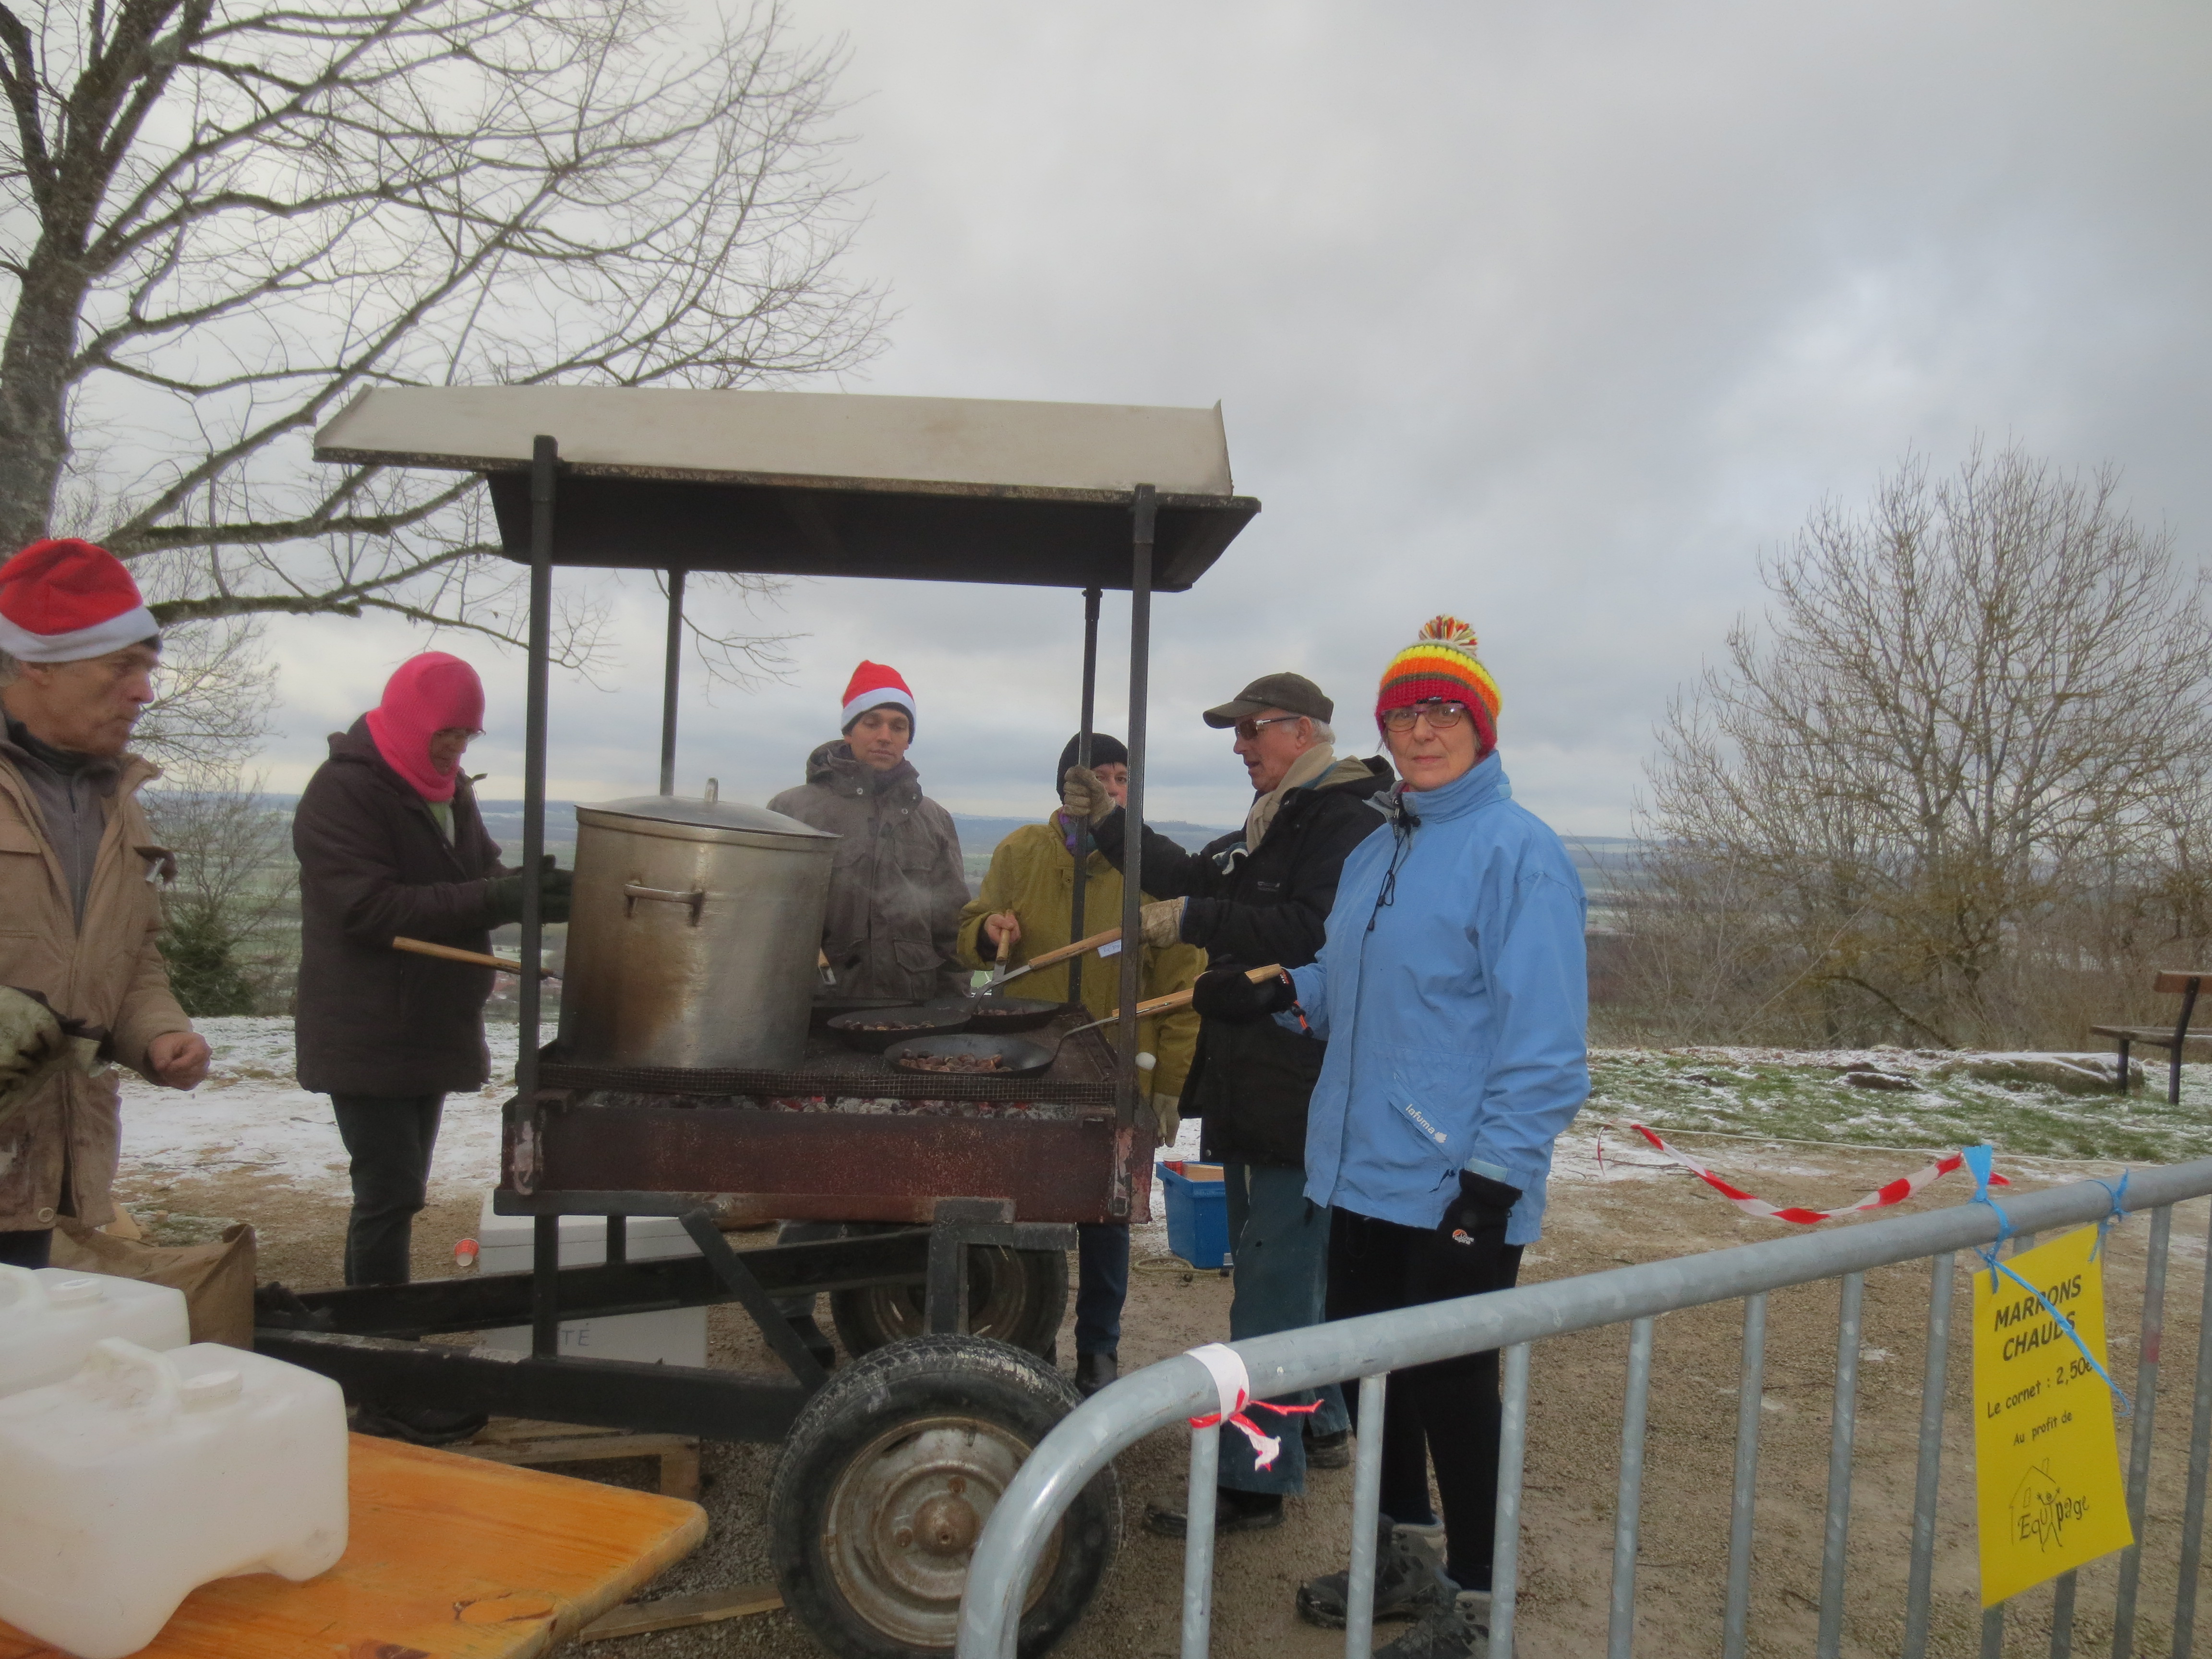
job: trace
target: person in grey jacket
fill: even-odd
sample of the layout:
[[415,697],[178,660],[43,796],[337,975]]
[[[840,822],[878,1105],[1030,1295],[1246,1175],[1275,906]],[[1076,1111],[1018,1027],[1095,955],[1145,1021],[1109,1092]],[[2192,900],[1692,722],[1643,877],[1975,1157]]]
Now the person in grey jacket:
[[965,990],[970,974],[957,964],[956,949],[960,913],[969,896],[956,829],[945,810],[923,795],[917,772],[905,757],[915,732],[915,699],[901,677],[887,665],[863,661],[846,690],[842,741],[820,744],[808,757],[805,783],[775,796],[769,808],[842,838],[836,852],[821,944],[842,996],[904,998],[917,1003]]
[[[905,757],[915,732],[915,706],[912,692],[894,668],[863,659],[847,686],[842,711],[843,741],[819,745],[808,757],[806,784],[775,795],[769,808],[842,837],[835,853],[821,945],[841,996],[900,998],[916,1004],[965,992],[972,975],[956,957],[960,914],[969,897],[956,830],[945,809],[922,795],[917,771]],[[816,1297],[809,1293],[778,1298],[777,1307],[822,1364],[834,1364],[835,1350],[814,1319]],[[839,1237],[847,1224],[836,1221],[785,1222],[778,1233],[781,1243]]]

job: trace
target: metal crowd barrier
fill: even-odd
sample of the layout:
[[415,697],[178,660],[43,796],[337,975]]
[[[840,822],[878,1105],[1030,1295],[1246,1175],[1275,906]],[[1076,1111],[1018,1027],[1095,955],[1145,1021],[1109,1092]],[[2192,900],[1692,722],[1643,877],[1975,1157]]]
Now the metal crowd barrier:
[[[1997,1241],[2000,1219],[1986,1204],[1959,1206],[1237,1341],[1254,1398],[1279,1397],[1333,1382],[1359,1381],[1359,1423],[1379,1425],[1390,1370],[1501,1349],[1504,1407],[1490,1651],[1512,1654],[1531,1344],[1543,1339],[1626,1322],[1631,1330],[1611,1591],[1608,1659],[1629,1659],[1632,1647],[1644,1423],[1656,1316],[1740,1298],[1746,1306],[1723,1635],[1725,1659],[1746,1655],[1768,1292],[1835,1278],[1842,1280],[1816,1654],[1832,1659],[1841,1654],[1862,1303],[1868,1271],[1926,1258],[1931,1274],[1903,1659],[1923,1659],[1929,1634],[1936,1503],[1956,1252]],[[996,1506],[974,1552],[961,1610],[957,1659],[1015,1659],[1020,1608],[1048,1539],[1074,1495],[1120,1452],[1153,1431],[1217,1411],[1217,1385],[1198,1360],[1181,1355],[1121,1378],[1065,1419],[1037,1447]],[[2212,1194],[2212,1158],[2131,1172],[2123,1199],[2128,1212],[2153,1212],[2125,1487],[2136,1545],[2122,1554],[2111,1654],[2129,1659],[2133,1650],[2172,1205]],[[1204,1659],[1210,1638],[1218,1427],[1192,1431],[1182,1633],[1182,1659]],[[2191,1653],[2212,1438],[2212,1341],[2198,1342],[2172,1656]],[[1370,1647],[1382,1437],[1370,1431],[1357,1437],[1346,1655],[1367,1659]],[[2040,1233],[2097,1222],[2112,1212],[2111,1190],[2090,1181],[2000,1200],[2021,1249]],[[2051,1650],[2055,1659],[2071,1653],[2075,1582],[2069,1573],[2056,1586]],[[2003,1644],[2003,1605],[1984,1613],[1981,1654],[1995,1659]],[[2206,1272],[2199,1331],[2212,1322],[2212,1269]]]

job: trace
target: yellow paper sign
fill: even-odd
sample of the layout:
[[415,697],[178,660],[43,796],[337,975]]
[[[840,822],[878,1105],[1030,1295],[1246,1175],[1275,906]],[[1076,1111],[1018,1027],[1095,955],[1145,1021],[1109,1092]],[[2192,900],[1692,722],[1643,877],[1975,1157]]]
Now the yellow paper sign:
[[[1989,1268],[1978,1263],[1974,1275],[1974,1366],[1977,1473],[1983,1604],[1987,1607],[2132,1542],[2118,1459],[2111,1390],[2076,1345],[2035,1296],[2002,1273],[1992,1290]],[[2064,1314],[2098,1364],[2106,1363],[2100,1261],[2090,1261],[2097,1229],[2079,1230],[2004,1262]]]

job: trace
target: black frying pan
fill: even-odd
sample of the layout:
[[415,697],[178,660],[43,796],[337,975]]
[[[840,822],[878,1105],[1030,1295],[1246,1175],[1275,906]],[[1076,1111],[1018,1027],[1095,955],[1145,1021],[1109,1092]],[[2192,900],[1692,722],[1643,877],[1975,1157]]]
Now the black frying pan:
[[[946,1035],[964,1030],[971,1018],[968,1007],[945,1005],[921,1006],[908,1005],[874,1009],[862,1009],[836,1015],[828,1021],[828,1029],[846,1046],[863,1052],[881,1053],[909,1039]],[[878,1024],[890,1029],[866,1029]]]
[[987,994],[975,996],[969,1004],[971,1031],[1000,1034],[1034,1030],[1049,1024],[1066,1005],[1039,1000]]
[[[896,1069],[918,1075],[957,1078],[1020,1078],[1039,1075],[1051,1068],[1058,1049],[1017,1037],[970,1034],[929,1036],[900,1042],[885,1049],[885,1056]],[[919,1058],[963,1054],[997,1054],[1004,1062],[1002,1068],[981,1073],[942,1073],[909,1063]]]

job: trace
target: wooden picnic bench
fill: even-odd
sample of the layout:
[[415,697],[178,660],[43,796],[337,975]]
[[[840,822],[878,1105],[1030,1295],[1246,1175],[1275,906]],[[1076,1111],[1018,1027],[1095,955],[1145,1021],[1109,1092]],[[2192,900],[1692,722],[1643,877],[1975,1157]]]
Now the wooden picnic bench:
[[2201,985],[2212,975],[2212,970],[2168,970],[2157,973],[2153,988],[2159,994],[2180,994],[2183,999],[2178,1021],[2172,1028],[2096,1024],[2090,1028],[2094,1034],[2112,1037],[2118,1045],[2118,1089],[2124,1093],[2128,1090],[2130,1048],[2138,1042],[2166,1048],[2169,1052],[2168,1103],[2179,1105],[2183,1050],[2186,1043],[2212,1042],[2212,1035],[2191,1032],[2189,1029]]

